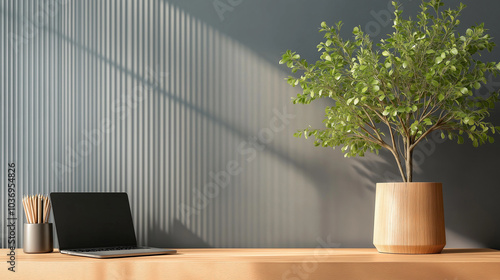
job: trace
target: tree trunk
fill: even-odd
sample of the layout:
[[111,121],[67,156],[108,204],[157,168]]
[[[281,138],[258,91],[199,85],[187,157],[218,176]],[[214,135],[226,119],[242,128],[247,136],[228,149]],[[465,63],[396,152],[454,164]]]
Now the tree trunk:
[[412,182],[413,162],[412,161],[413,152],[413,149],[411,149],[407,148],[406,163],[406,174],[407,182]]

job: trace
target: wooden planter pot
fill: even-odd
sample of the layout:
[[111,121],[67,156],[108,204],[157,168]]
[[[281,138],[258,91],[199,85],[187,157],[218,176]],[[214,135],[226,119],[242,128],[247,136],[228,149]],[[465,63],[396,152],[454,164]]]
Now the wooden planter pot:
[[440,253],[446,244],[444,217],[442,187],[442,183],[426,183],[413,182],[409,183],[378,183],[376,187],[376,194],[373,243],[379,252],[386,253],[423,254]]

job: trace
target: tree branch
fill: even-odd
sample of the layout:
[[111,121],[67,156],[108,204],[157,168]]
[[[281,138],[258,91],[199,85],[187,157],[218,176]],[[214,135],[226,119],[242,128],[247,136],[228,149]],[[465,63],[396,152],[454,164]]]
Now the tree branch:
[[391,151],[396,160],[398,167],[404,182],[407,182],[407,179],[404,172],[402,167],[401,162],[399,155],[399,151],[395,149],[397,149],[397,148],[395,144],[395,138],[392,129],[390,125],[388,125],[389,131],[390,131],[390,135],[393,147],[393,148]]
[[411,144],[410,149],[413,150],[416,145],[430,133],[435,130],[439,129],[442,124],[446,124],[447,123],[442,121],[447,117],[448,113],[441,117],[441,115],[439,119],[431,128],[430,128],[425,132],[417,139]]

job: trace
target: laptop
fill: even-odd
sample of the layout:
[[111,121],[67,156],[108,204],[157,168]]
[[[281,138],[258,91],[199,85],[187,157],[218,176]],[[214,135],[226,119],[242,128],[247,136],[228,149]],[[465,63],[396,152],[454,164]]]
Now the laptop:
[[78,256],[97,258],[104,258],[175,254],[177,250],[146,247],[139,247],[137,244],[129,202],[127,193],[72,193],[52,192],[50,196],[59,244],[60,253]]

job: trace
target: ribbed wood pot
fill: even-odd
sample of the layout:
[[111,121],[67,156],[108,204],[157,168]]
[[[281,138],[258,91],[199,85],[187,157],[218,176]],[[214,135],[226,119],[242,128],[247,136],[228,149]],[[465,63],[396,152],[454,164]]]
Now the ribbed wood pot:
[[373,243],[379,252],[384,253],[421,254],[440,253],[446,244],[443,202],[442,187],[442,183],[429,183],[411,182],[409,183],[378,183],[376,187],[376,195],[375,210]]

